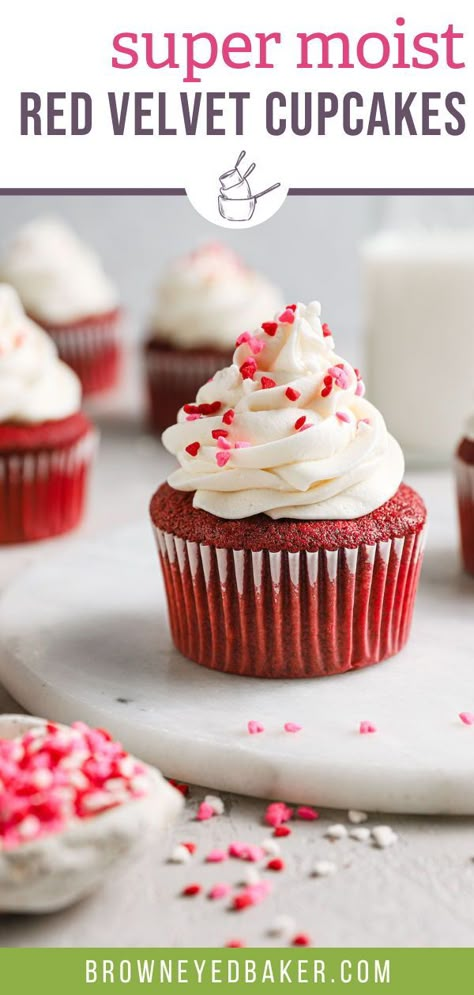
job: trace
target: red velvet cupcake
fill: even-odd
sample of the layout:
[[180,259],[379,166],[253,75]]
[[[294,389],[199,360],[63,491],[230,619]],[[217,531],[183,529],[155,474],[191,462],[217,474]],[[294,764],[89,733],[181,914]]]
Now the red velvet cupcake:
[[177,261],[169,269],[159,288],[149,336],[144,347],[150,428],[159,433],[175,422],[179,408],[195,397],[200,386],[212,377],[217,370],[231,363],[235,338],[242,328],[254,326],[282,304],[280,294],[264,277],[247,268],[228,248],[218,244],[211,244]]
[[468,425],[468,432],[459,445],[456,455],[456,474],[459,518],[462,561],[467,572],[474,575],[474,418]]
[[96,432],[80,410],[81,389],[76,374],[58,359],[54,345],[48,336],[24,314],[15,290],[0,284],[0,543],[19,543],[48,538],[69,531],[80,522],[84,508],[89,470],[96,442]]
[[219,372],[179,414],[178,423],[164,433],[164,445],[178,456],[181,467],[154,495],[150,509],[163,568],[173,640],[182,653],[201,665],[230,673],[271,678],[315,677],[336,674],[370,665],[398,652],[408,639],[422,559],[426,510],[421,498],[402,482],[404,463],[400,447],[388,433],[381,414],[364,399],[364,387],[358,371],[335,354],[331,331],[320,322],[320,306],[316,303],[289,307],[274,321],[267,322],[254,334],[239,337],[232,367]]
[[81,382],[83,395],[101,394],[116,386],[121,372],[122,352],[120,331],[121,317],[116,290],[104,272],[98,257],[86,246],[62,223],[53,219],[39,219],[20,230],[0,266],[1,279],[15,287],[29,316],[52,337],[61,359],[73,369]]

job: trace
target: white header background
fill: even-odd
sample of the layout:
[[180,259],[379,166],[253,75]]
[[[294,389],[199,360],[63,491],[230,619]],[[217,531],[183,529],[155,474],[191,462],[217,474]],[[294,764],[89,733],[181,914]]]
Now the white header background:
[[[320,188],[474,188],[474,8],[463,0],[402,0],[382,4],[377,0],[338,0],[326,5],[299,0],[277,5],[267,0],[239,0],[238,4],[185,0],[167,4],[143,0],[82,0],[80,6],[59,0],[43,0],[42,4],[11,4],[1,14],[0,183],[1,188],[134,188],[185,187],[193,203],[203,215],[216,222],[218,176],[231,167],[241,149],[247,149],[247,164],[256,161],[252,192],[280,180],[281,189],[258,202],[258,221],[264,220],[282,204],[288,186]],[[391,123],[394,91],[462,92],[465,96],[466,129],[463,135],[417,136],[346,136],[342,130],[342,114],[328,122],[326,137],[314,132],[301,138],[288,130],[282,137],[272,137],[265,132],[265,97],[274,90],[290,95],[292,91],[332,91],[341,96],[348,91],[360,91],[369,107],[373,91],[384,91]],[[439,42],[440,65],[432,69],[365,69],[356,64],[355,43],[365,32],[381,32],[392,40],[395,32],[406,31],[408,60],[414,55],[411,41],[417,32],[443,33],[450,24],[465,37],[455,42],[455,58],[466,63],[466,69],[447,69],[445,63],[445,43]],[[212,32],[220,41],[231,32],[246,32],[256,44],[249,61],[258,60],[255,32],[281,32],[282,44],[269,46],[275,69],[229,69],[219,57],[215,67],[199,72],[201,83],[185,83],[185,48],[182,32]],[[87,136],[20,135],[20,91],[86,91],[93,99],[92,132]],[[245,107],[243,138],[234,136],[234,102],[227,103],[222,122],[229,132],[224,136],[207,136],[205,114],[200,118],[196,137],[184,135],[178,93],[195,93],[211,91],[247,91],[252,94]],[[133,70],[112,69],[113,37],[120,32],[155,33],[158,59],[164,58],[163,33],[175,32],[180,69],[148,69],[144,56]],[[344,32],[351,37],[353,69],[297,69],[300,49],[297,32]],[[178,136],[133,135],[133,92],[152,92],[150,126],[157,126],[158,92],[166,93],[168,126],[178,127]],[[131,91],[130,114],[124,136],[113,136],[107,91]],[[63,123],[68,129],[69,115],[67,98]],[[396,27],[397,16],[407,20],[404,28]],[[380,46],[373,49],[374,59],[380,51]],[[448,115],[441,112],[440,125]]]

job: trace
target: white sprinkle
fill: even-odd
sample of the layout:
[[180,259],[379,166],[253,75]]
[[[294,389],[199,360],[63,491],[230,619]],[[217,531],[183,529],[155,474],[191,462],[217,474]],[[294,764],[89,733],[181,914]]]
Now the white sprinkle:
[[211,795],[207,795],[204,800],[205,804],[207,804],[212,807],[216,815],[220,815],[224,814],[225,808],[224,803],[220,797]]
[[17,831],[20,837],[25,840],[32,839],[39,833],[41,826],[39,819],[33,815],[27,815],[21,822],[17,824]]
[[394,844],[398,838],[397,834],[389,826],[383,825],[372,828],[372,837],[376,845],[380,848],[385,848]]
[[348,819],[350,823],[357,825],[367,821],[368,817],[367,813],[357,810],[349,810],[348,815]]
[[342,824],[334,824],[326,830],[325,834],[324,834],[327,838],[335,840],[346,838],[348,834],[346,827]]
[[177,844],[171,852],[169,858],[169,862],[178,864],[183,863],[183,864],[189,862],[191,858],[191,854],[187,847],[181,844]]
[[337,865],[330,861],[320,860],[314,864],[312,872],[314,876],[320,877],[324,877],[329,876],[337,872]]
[[255,867],[249,867],[245,869],[243,877],[243,884],[251,886],[256,885],[261,882],[261,878],[258,871]]
[[277,936],[290,936],[295,932],[296,926],[295,920],[290,916],[282,914],[276,917],[268,931],[270,935]]
[[41,769],[37,769],[33,774],[31,778],[34,785],[38,790],[45,789],[49,788],[53,781],[53,776],[52,771],[46,768]]
[[269,838],[264,839],[261,845],[266,854],[270,856],[279,856],[281,851],[279,843],[275,839]]
[[348,835],[353,839],[360,842],[366,842],[370,839],[371,835],[371,830],[367,827],[362,826],[352,829]]

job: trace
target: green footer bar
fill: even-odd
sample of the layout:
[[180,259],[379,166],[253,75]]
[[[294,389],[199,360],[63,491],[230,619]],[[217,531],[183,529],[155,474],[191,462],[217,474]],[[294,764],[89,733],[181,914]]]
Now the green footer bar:
[[309,950],[261,949],[106,949],[0,949],[0,995],[21,995],[32,992],[36,995],[80,995],[117,989],[131,994],[162,989],[168,995],[187,991],[204,995],[219,986],[238,995],[243,995],[248,986],[275,994],[295,988],[326,990],[332,994],[357,990],[366,993],[387,991],[392,995],[417,995],[428,991],[430,995],[445,995],[451,990],[474,990],[474,949],[313,949]]

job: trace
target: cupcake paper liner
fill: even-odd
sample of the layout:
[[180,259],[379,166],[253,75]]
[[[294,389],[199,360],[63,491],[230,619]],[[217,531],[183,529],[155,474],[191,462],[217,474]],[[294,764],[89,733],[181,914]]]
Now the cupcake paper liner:
[[373,545],[312,552],[257,552],[219,548],[187,541],[153,526],[163,569],[172,636],[176,647],[187,657],[208,668],[234,674],[268,678],[300,678],[332,675],[373,664],[397,653],[408,638],[423,555],[425,531]]
[[474,464],[469,464],[459,459],[456,462],[456,475],[461,546],[461,553],[465,569],[474,576]]
[[89,468],[97,445],[97,433],[91,429],[72,445],[51,450],[42,450],[0,454],[0,544],[35,541],[59,535],[76,527],[83,516]]
[[182,350],[173,350],[145,348],[145,359],[149,406],[149,422],[154,431],[161,432],[175,422],[178,411],[185,403],[194,401],[200,387],[215,375],[217,370],[226,365],[232,359],[222,354],[209,355],[205,353],[197,357],[195,353],[188,355]]
[[84,396],[105,392],[116,386],[119,378],[122,358],[122,350],[120,336],[120,312],[113,312],[102,317],[95,317],[90,319],[61,326],[42,324],[55,343],[62,360],[74,370],[81,382]]

